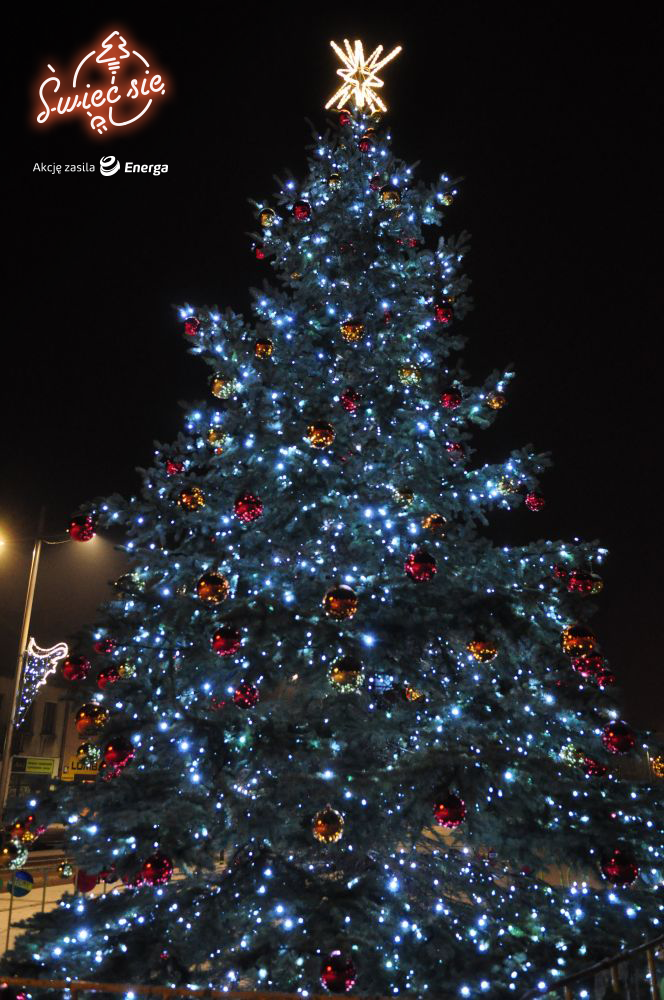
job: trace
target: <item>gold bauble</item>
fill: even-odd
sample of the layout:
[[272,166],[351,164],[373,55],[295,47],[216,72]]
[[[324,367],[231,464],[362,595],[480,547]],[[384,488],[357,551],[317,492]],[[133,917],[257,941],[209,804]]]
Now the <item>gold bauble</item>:
[[409,364],[405,364],[400,367],[398,371],[398,377],[401,383],[407,386],[414,386],[419,384],[421,380],[421,370],[417,365]]
[[328,179],[328,186],[332,189],[338,189],[341,183],[341,178],[340,174],[336,173],[332,173]]
[[206,436],[209,444],[216,448],[217,452],[220,453],[227,441],[227,435],[220,425],[211,425]]
[[324,422],[318,422],[308,426],[307,431],[307,437],[309,441],[315,448],[322,449],[330,446],[333,442],[335,438],[335,431],[331,424]]
[[423,529],[442,538],[445,535],[448,527],[447,519],[438,513],[432,513],[425,516],[422,520],[421,524]]
[[198,581],[196,587],[196,591],[198,598],[209,604],[214,605],[220,604],[227,599],[230,591],[230,586],[228,580],[221,574],[214,571],[211,571],[204,574]]
[[664,778],[664,755],[658,755],[650,758],[650,761],[653,774],[658,779]]
[[211,380],[210,384],[210,388],[213,396],[220,399],[228,399],[235,395],[239,388],[239,382],[234,378],[230,378],[220,373],[216,373]]
[[328,804],[325,808],[319,811],[314,817],[312,827],[312,832],[315,839],[322,843],[328,844],[338,842],[341,838],[343,834],[344,822],[343,816]]
[[518,485],[512,480],[509,477],[503,476],[498,483],[497,487],[499,492],[504,495],[514,494],[518,492]]
[[351,587],[343,584],[332,588],[326,592],[323,601],[323,607],[328,617],[337,620],[345,620],[353,618],[357,611],[359,602],[356,594]]
[[129,679],[134,677],[137,671],[136,666],[132,660],[125,660],[117,665],[117,670],[118,674],[121,679]]
[[404,696],[408,702],[412,702],[420,700],[424,697],[424,693],[408,684],[404,687]]
[[72,864],[68,861],[63,861],[58,864],[57,872],[60,878],[65,879],[71,879],[73,875],[74,871]]
[[453,203],[454,199],[453,195],[449,192],[442,195],[441,200],[442,204],[448,207]]
[[276,217],[276,215],[273,209],[268,208],[262,210],[259,215],[259,222],[263,228],[270,228],[272,225]]
[[14,870],[21,869],[28,859],[29,854],[27,848],[18,840],[12,839],[2,845],[0,849],[0,867],[5,867]]
[[196,486],[192,486],[181,491],[177,501],[178,505],[188,511],[195,511],[204,507],[206,503],[205,497],[201,489]]
[[506,397],[503,393],[497,392],[491,392],[487,398],[487,405],[492,409],[497,411],[503,408],[507,401]]
[[364,332],[365,327],[363,323],[357,320],[349,320],[342,323],[340,327],[341,334],[344,340],[350,343],[355,343],[360,340]]
[[603,591],[604,586],[604,582],[602,578],[597,574],[591,573],[591,579],[592,583],[590,592],[594,595],[599,593]]
[[108,720],[109,712],[96,702],[91,702],[83,705],[77,712],[75,718],[75,726],[80,736],[89,736],[101,730]]
[[563,631],[561,637],[561,645],[564,652],[571,656],[577,657],[586,655],[595,651],[597,644],[596,636],[586,626],[575,624],[566,627]]
[[262,360],[270,358],[273,352],[273,342],[269,339],[260,339],[255,342],[254,349],[255,357]]
[[584,763],[585,755],[572,744],[571,743],[563,746],[559,752],[559,756],[562,761],[569,766],[578,766]]
[[399,189],[386,184],[380,191],[380,197],[382,202],[386,207],[391,208],[398,206],[401,202],[401,195]]
[[335,661],[330,668],[329,679],[333,686],[342,693],[349,693],[357,691],[363,685],[364,677],[360,661],[350,655],[344,655]]
[[476,661],[483,663],[492,661],[498,655],[498,647],[494,642],[482,639],[475,639],[468,643],[466,649],[472,655]]
[[294,281],[299,280],[302,276],[300,272],[295,271],[293,272],[292,272],[290,278]]

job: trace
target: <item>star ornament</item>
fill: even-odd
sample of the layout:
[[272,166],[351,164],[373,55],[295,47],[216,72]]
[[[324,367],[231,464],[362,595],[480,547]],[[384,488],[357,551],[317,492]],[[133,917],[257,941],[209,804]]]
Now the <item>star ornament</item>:
[[402,47],[398,46],[382,59],[383,45],[378,46],[369,57],[365,57],[362,42],[356,39],[354,49],[346,38],[344,41],[345,51],[332,40],[330,44],[343,64],[343,68],[338,69],[336,74],[344,80],[342,87],[333,95],[325,106],[326,110],[334,106],[340,110],[352,99],[358,109],[369,108],[371,112],[386,111],[386,106],[375,91],[383,86],[383,82],[376,74],[402,51]]

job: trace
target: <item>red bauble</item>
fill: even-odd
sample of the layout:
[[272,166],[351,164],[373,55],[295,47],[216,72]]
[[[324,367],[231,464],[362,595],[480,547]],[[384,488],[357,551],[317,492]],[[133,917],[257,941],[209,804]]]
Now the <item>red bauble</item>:
[[405,562],[404,567],[406,574],[410,576],[415,582],[426,582],[431,580],[435,575],[437,571],[436,559],[424,549],[419,549],[414,552],[410,553]]
[[97,685],[101,690],[105,689],[108,685],[116,683],[120,678],[117,668],[113,665],[100,671],[97,676]]
[[339,122],[340,126],[346,126],[352,123],[352,117],[350,111],[346,109],[339,110]]
[[584,755],[583,762],[585,773],[588,777],[601,777],[606,775],[608,770],[606,766],[597,761],[593,758]]
[[639,875],[639,869],[632,855],[624,848],[616,847],[602,859],[601,872],[606,879],[614,885],[627,886],[633,883]]
[[246,681],[239,684],[234,693],[233,699],[235,704],[239,707],[245,709],[253,707],[259,701],[259,689],[254,685]]
[[233,655],[241,648],[241,635],[238,630],[230,626],[224,626],[216,630],[212,638],[212,646],[214,651],[221,656],[228,656]]
[[617,678],[608,668],[604,667],[595,674],[595,679],[599,687],[602,689],[609,686],[614,686],[617,682]]
[[457,461],[464,457],[465,453],[465,450],[462,444],[454,442],[448,442],[446,445],[446,450],[452,461]]
[[106,764],[117,766],[124,766],[135,756],[135,750],[133,745],[129,739],[120,735],[110,739],[106,745],[103,752],[103,759]]
[[371,191],[379,191],[382,186],[382,177],[378,174],[374,174],[370,179],[369,184]]
[[243,522],[248,524],[256,520],[262,516],[263,512],[263,504],[259,498],[248,492],[246,492],[237,497],[234,506],[234,510],[235,516]]
[[255,258],[261,260],[265,259],[265,251],[263,245],[258,244],[254,246],[254,252]]
[[354,389],[349,387],[341,394],[340,399],[341,404],[346,411],[353,413],[356,411],[360,402],[361,398],[360,394]]
[[96,535],[96,523],[94,519],[91,515],[81,515],[73,518],[70,522],[69,529],[69,533],[72,539],[81,542],[88,542]]
[[176,462],[169,459],[166,462],[166,472],[168,476],[171,476],[183,473],[185,468],[183,462]]
[[186,319],[184,325],[184,333],[189,336],[195,336],[198,332],[201,325],[201,321],[197,318],[192,316]]
[[454,315],[452,306],[448,303],[439,303],[434,306],[434,315],[436,322],[444,326],[448,326],[453,322]]
[[100,655],[110,655],[117,646],[117,641],[113,638],[109,637],[105,637],[96,641],[93,646],[94,652]]
[[613,754],[627,754],[633,749],[636,743],[636,737],[634,731],[626,723],[619,721],[615,721],[610,723],[604,728],[601,739],[603,745],[607,751]]
[[300,221],[307,221],[311,216],[311,206],[307,201],[299,200],[293,206],[293,214],[296,219]]
[[363,135],[358,143],[358,148],[361,152],[366,153],[370,152],[373,147],[373,141],[371,137],[367,135]]
[[83,656],[69,656],[62,661],[61,671],[64,678],[69,681],[80,681],[86,678],[91,668],[90,660]]
[[87,893],[93,890],[97,884],[98,880],[97,875],[89,874],[81,869],[80,868],[76,874],[75,883],[77,892],[83,893]]
[[387,310],[385,310],[383,314],[383,320],[385,325],[389,325],[391,323],[393,316],[391,311]]
[[602,669],[604,665],[604,660],[602,656],[598,654],[590,654],[573,658],[571,662],[572,668],[584,678],[592,677],[597,675],[598,671]]
[[455,409],[459,407],[462,401],[462,396],[460,391],[456,388],[451,388],[442,392],[440,398],[441,404],[447,409]]
[[545,505],[545,501],[543,497],[535,493],[531,492],[526,495],[524,502],[530,511],[537,512],[541,511]]
[[569,592],[578,593],[591,593],[594,586],[594,579],[591,574],[582,570],[574,569],[569,572],[567,579],[567,588]]
[[447,794],[436,798],[434,805],[434,816],[438,825],[451,829],[458,827],[464,820],[467,814],[467,810],[464,801],[454,794]]
[[553,565],[552,571],[554,578],[562,580],[566,580],[569,575],[569,569],[563,564],[559,563]]
[[321,967],[320,980],[322,985],[330,992],[340,994],[349,992],[353,987],[356,981],[356,969],[353,962],[339,950],[334,950],[324,959]]
[[140,881],[151,886],[164,884],[170,881],[173,871],[173,865],[171,859],[161,852],[155,852],[146,859],[140,870]]

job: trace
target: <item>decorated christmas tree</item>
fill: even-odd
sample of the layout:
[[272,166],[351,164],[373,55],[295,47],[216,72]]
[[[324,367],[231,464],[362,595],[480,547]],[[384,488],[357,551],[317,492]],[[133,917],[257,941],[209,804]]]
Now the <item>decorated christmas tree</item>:
[[[1,967],[14,975],[285,991],[507,997],[559,978],[616,949],[655,935],[661,927],[662,839],[653,787],[622,780],[615,765],[647,744],[621,717],[611,670],[590,627],[604,551],[595,545],[539,541],[521,547],[497,546],[491,536],[493,511],[526,508],[536,531],[545,458],[524,447],[491,466],[477,459],[476,437],[508,404],[511,371],[495,372],[476,385],[458,360],[469,301],[463,268],[468,242],[445,231],[445,213],[458,191],[447,175],[427,186],[394,153],[378,73],[391,57],[347,44],[340,48],[342,87],[328,105],[335,119],[314,134],[306,177],[281,181],[272,200],[255,204],[257,282],[272,267],[274,282],[253,293],[251,322],[231,310],[183,307],[184,340],[210,369],[207,398],[191,406],[176,442],[158,447],[137,499],[110,498],[87,506],[72,520],[71,535],[83,543],[99,528],[122,527],[132,569],[62,672],[79,698],[76,720],[83,758],[101,761],[98,780],[31,805],[37,823],[65,822],[67,857],[82,869],[81,891],[105,879],[103,896],[67,895],[54,911],[33,918]],[[15,862],[26,821],[9,835],[4,854]]]

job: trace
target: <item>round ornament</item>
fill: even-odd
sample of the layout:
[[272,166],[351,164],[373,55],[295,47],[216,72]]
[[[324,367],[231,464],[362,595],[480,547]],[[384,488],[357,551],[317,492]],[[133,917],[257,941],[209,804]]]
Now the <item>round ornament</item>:
[[454,200],[454,196],[451,192],[447,192],[442,195],[440,200],[444,206],[448,207],[452,205]]
[[214,605],[220,604],[227,599],[230,591],[230,586],[227,579],[220,573],[214,571],[210,571],[201,576],[196,585],[196,593],[199,599],[209,604]]
[[388,185],[384,185],[380,190],[380,198],[383,205],[389,208],[397,207],[401,202],[401,194],[398,188]]
[[94,652],[100,655],[109,655],[113,652],[117,645],[117,641],[113,638],[109,637],[104,637],[97,640],[93,645]]
[[322,843],[327,844],[335,843],[339,841],[343,835],[344,821],[342,814],[333,808],[330,804],[315,814],[312,826],[312,832],[315,839]]
[[97,678],[97,685],[102,691],[108,686],[116,683],[120,680],[120,676],[115,665],[112,665],[99,671]]
[[340,994],[347,993],[352,989],[356,981],[356,969],[354,963],[339,950],[334,950],[322,961],[320,976],[321,984],[332,993]]
[[452,462],[460,461],[465,455],[465,450],[463,444],[456,442],[447,442],[446,446],[446,450]]
[[199,332],[201,325],[201,321],[196,317],[192,316],[186,318],[184,324],[184,333],[188,336],[195,336]]
[[215,631],[212,638],[212,645],[214,652],[221,656],[230,656],[235,654],[241,647],[241,633],[236,629],[231,626],[222,626]]
[[307,431],[307,437],[310,443],[314,448],[323,449],[330,446],[333,442],[335,438],[335,431],[331,424],[324,422],[316,422],[308,426]]
[[617,682],[616,676],[608,668],[604,667],[595,673],[595,680],[599,687],[603,690],[607,687],[614,686]]
[[239,383],[235,378],[231,378],[221,373],[217,373],[210,379],[210,388],[212,395],[219,399],[227,400],[236,394],[239,388]]
[[239,495],[235,501],[234,506],[234,513],[236,517],[244,523],[248,524],[253,522],[261,517],[264,509],[263,504],[259,498],[248,492],[246,492]]
[[273,224],[277,215],[272,208],[265,208],[259,214],[259,219],[260,225],[264,228],[270,228]]
[[218,454],[222,453],[224,447],[229,437],[219,424],[212,424],[208,430],[207,435],[207,441],[215,449]]
[[86,762],[86,765],[92,768],[97,767],[101,759],[101,747],[89,742],[84,742],[78,747],[76,755],[78,759]]
[[352,121],[352,117],[351,112],[347,109],[343,109],[339,111],[339,118],[338,116],[339,125],[343,127],[350,125]]
[[621,721],[614,721],[606,725],[601,735],[601,741],[605,749],[610,753],[616,755],[624,755],[629,753],[636,745],[636,736],[633,730],[625,723]]
[[96,702],[91,702],[83,705],[77,712],[75,716],[75,726],[80,736],[84,737],[92,735],[101,730],[108,720],[109,712]]
[[341,175],[337,173],[333,173],[329,175],[327,183],[330,189],[335,190],[339,188],[341,184]]
[[136,666],[131,660],[127,659],[117,664],[117,671],[120,678],[124,680],[132,678],[136,676]]
[[146,859],[141,868],[140,873],[140,882],[150,886],[166,884],[171,879],[173,872],[173,865],[171,859],[161,852],[155,852]]
[[108,765],[124,767],[135,755],[135,749],[130,740],[126,737],[120,735],[110,738],[103,751],[103,760]]
[[503,408],[506,404],[507,400],[504,394],[496,391],[489,394],[487,398],[487,404],[491,410],[497,411]]
[[627,849],[620,847],[615,847],[602,858],[601,871],[605,879],[614,885],[627,886],[633,883],[639,875],[639,869],[632,855]]
[[472,655],[475,660],[482,663],[491,662],[498,654],[498,647],[494,642],[484,639],[476,639],[469,642],[466,647],[467,651]]
[[71,519],[69,527],[69,533],[72,539],[79,542],[87,542],[93,539],[96,533],[96,523],[94,519],[91,515],[80,515]]
[[261,360],[269,359],[272,355],[273,351],[273,342],[269,339],[260,339],[255,342],[254,349],[255,357]]
[[417,365],[409,364],[404,364],[398,370],[398,377],[400,382],[406,386],[415,386],[420,383],[422,375],[421,370]]
[[578,569],[572,569],[567,576],[567,588],[569,592],[583,594],[588,594],[592,592],[592,575],[588,572]]
[[266,255],[264,246],[259,243],[254,245],[253,249],[254,255],[256,259],[261,260],[265,259]]
[[323,600],[323,607],[327,616],[335,620],[347,620],[353,618],[358,609],[359,602],[356,594],[351,587],[344,584],[332,588],[327,591]]
[[464,801],[459,797],[450,793],[446,793],[436,797],[434,804],[434,818],[439,825],[448,829],[455,829],[463,822],[467,814],[467,810]]
[[191,486],[181,491],[177,500],[178,505],[188,512],[194,512],[206,506],[206,500],[203,492],[198,486]]
[[408,555],[404,565],[405,572],[410,578],[416,582],[427,582],[434,578],[437,571],[436,559],[424,549],[418,549]]
[[596,652],[597,642],[596,636],[586,626],[575,624],[566,627],[563,631],[561,637],[561,644],[563,652],[569,655],[577,657],[587,655]]
[[98,882],[97,875],[88,873],[79,868],[76,874],[76,879],[75,883],[77,892],[85,894],[94,890]]
[[449,388],[441,393],[440,397],[440,401],[444,408],[452,410],[456,409],[461,405],[462,399],[462,393],[456,388]]
[[608,770],[606,766],[597,761],[593,758],[588,756],[583,756],[583,766],[586,776],[591,777],[602,777],[606,775]]
[[533,492],[528,492],[524,501],[527,508],[533,512],[539,512],[545,507],[546,502],[542,496]]
[[396,487],[393,492],[396,500],[401,506],[407,508],[412,506],[415,498],[415,494],[413,490],[407,487]]
[[571,662],[571,666],[579,675],[585,679],[596,676],[599,671],[604,668],[604,659],[600,654],[594,653],[581,656],[574,657]]
[[364,676],[361,663],[358,659],[351,655],[345,655],[335,660],[331,667],[329,674],[329,679],[332,685],[339,691],[343,693],[352,693],[358,691],[362,686],[364,680]]
[[439,537],[444,537],[448,528],[448,524],[447,520],[443,515],[436,513],[431,513],[422,518],[421,522],[422,528],[429,533]]
[[170,477],[174,475],[182,474],[184,472],[185,466],[183,462],[178,462],[171,459],[167,459],[165,469],[166,467],[166,474]]
[[354,388],[348,387],[340,396],[340,400],[341,404],[346,411],[352,413],[356,412],[357,409],[361,400],[360,394]]
[[80,681],[85,679],[89,673],[91,666],[90,660],[83,656],[74,656],[68,655],[62,662],[61,668],[62,676],[69,681]]
[[452,323],[454,316],[453,308],[449,302],[441,302],[434,305],[434,317],[437,323],[444,327],[448,326]]
[[311,215],[311,207],[308,201],[300,200],[293,205],[293,215],[296,220],[301,221],[306,221],[310,219]]
[[552,573],[555,579],[563,580],[567,580],[569,576],[570,571],[566,565],[561,563],[556,563],[552,568]]
[[235,704],[242,709],[248,709],[254,707],[259,700],[259,691],[257,687],[249,682],[245,681],[239,684],[234,693],[233,699]]
[[512,495],[518,493],[518,484],[513,480],[506,476],[502,476],[497,484],[498,492],[502,495]]
[[370,152],[373,148],[373,138],[371,134],[365,133],[360,139],[358,143],[358,148],[362,153],[366,153]]
[[58,874],[61,879],[71,879],[74,873],[74,869],[71,862],[65,860],[59,863],[57,869]]
[[380,191],[382,184],[382,179],[380,174],[375,174],[370,178],[369,183],[370,189],[373,191]]
[[346,342],[353,343],[357,343],[361,338],[364,332],[365,327],[362,322],[353,319],[343,322],[340,327],[340,331],[343,338]]

